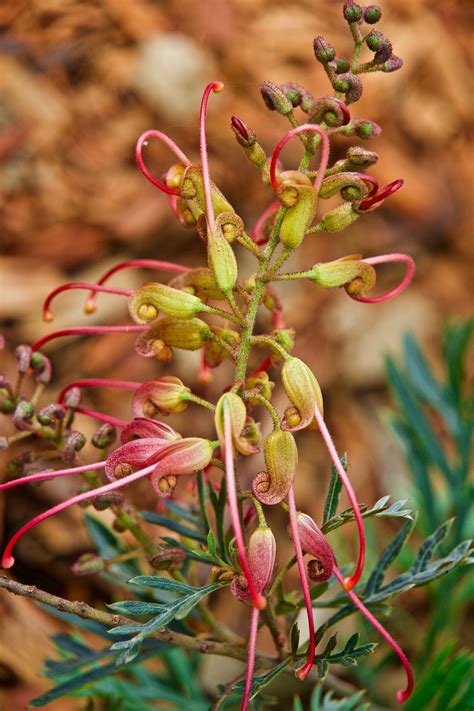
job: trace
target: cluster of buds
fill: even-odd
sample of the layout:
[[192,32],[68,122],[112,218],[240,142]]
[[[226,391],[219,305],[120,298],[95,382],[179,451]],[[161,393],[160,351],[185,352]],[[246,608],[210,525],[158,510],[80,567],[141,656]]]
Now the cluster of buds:
[[[289,514],[289,521],[308,618],[309,640],[305,664],[294,671],[303,679],[313,667],[316,643],[309,585],[335,576],[358,609],[380,631],[402,660],[408,675],[407,689],[399,694],[399,701],[409,697],[413,683],[408,661],[395,642],[353,592],[364,570],[365,546],[364,524],[356,496],[323,417],[323,395],[311,367],[292,354],[295,334],[285,325],[274,285],[286,280],[307,279],[319,288],[343,288],[351,299],[370,304],[393,298],[406,288],[415,273],[412,258],[399,253],[368,257],[349,255],[293,274],[280,271],[287,259],[312,233],[339,232],[378,206],[404,184],[399,179],[380,189],[376,178],[364,172],[377,161],[378,155],[360,146],[349,147],[345,159],[330,164],[331,139],[354,135],[365,139],[380,133],[378,125],[361,118],[352,118],[348,106],[362,96],[361,74],[373,71],[391,72],[402,64],[392,53],[392,44],[376,30],[362,37],[361,24],[375,24],[380,18],[380,8],[345,2],[343,12],[354,38],[354,55],[347,61],[322,37],[315,38],[314,51],[330,79],[334,95],[315,98],[308,89],[292,82],[279,86],[267,80],[260,89],[267,108],[287,118],[293,127],[280,139],[271,156],[267,156],[254,131],[240,118],[232,117],[231,128],[248,161],[259,170],[271,194],[269,204],[250,231],[210,177],[207,153],[206,114],[210,94],[223,90],[221,82],[212,82],[204,89],[199,120],[200,162],[192,162],[170,138],[158,130],[145,131],[136,144],[136,159],[145,177],[164,194],[181,226],[198,231],[207,252],[207,266],[196,269],[152,259],[123,262],[110,269],[95,283],[67,283],[51,292],[44,305],[44,319],[52,320],[51,302],[63,291],[75,289],[87,291],[86,313],[94,312],[99,292],[127,299],[132,324],[68,328],[47,335],[31,347],[21,346],[17,351],[18,384],[14,389],[5,378],[0,383],[1,409],[11,416],[18,437],[33,434],[50,440],[70,468],[44,471],[11,479],[0,489],[56,477],[103,471],[107,480],[60,503],[23,526],[6,545],[1,562],[5,568],[14,565],[12,549],[21,536],[38,523],[73,504],[91,500],[111,502],[110,495],[139,479],[147,477],[157,498],[173,497],[179,476],[224,469],[230,527],[238,554],[233,563],[231,592],[236,599],[253,607],[248,649],[248,671],[241,709],[247,709],[250,695],[260,611],[271,602],[276,546],[274,535],[266,523],[264,507],[282,505]],[[37,403],[51,372],[49,361],[40,351],[51,339],[71,335],[137,332],[136,353],[170,363],[175,349],[201,352],[201,383],[208,383],[213,369],[226,360],[234,365],[234,378],[215,404],[193,393],[179,378],[168,374],[144,383],[99,379],[75,381],[61,392],[57,402],[38,411]],[[358,557],[353,573],[343,578],[330,545],[313,520],[296,510],[294,484],[298,468],[298,453],[293,431],[309,430],[323,443],[349,497],[358,533]],[[100,386],[121,388],[131,391],[131,418],[127,421],[80,407],[81,389]],[[203,407],[214,419],[215,436],[208,439],[180,434],[159,418],[183,412],[188,406]],[[123,270],[137,267],[174,274],[169,283],[147,282],[135,291],[106,286],[109,279]],[[102,423],[92,441],[104,457],[90,465],[76,461],[86,439],[70,427],[76,416],[89,416]],[[407,272],[400,284],[386,294],[370,296],[376,282],[376,264],[404,262]],[[159,139],[177,159],[159,179],[145,164],[143,150],[151,139]],[[253,456],[262,448],[266,469],[255,473],[250,490],[244,490],[238,474],[239,459]],[[297,136],[305,151],[299,166],[283,171],[279,156],[286,143]],[[241,282],[236,255],[237,244],[257,260],[254,277]],[[270,379],[270,368],[279,376],[289,402],[283,414],[278,413],[271,401],[275,382]],[[267,332],[255,334],[256,315],[261,306],[271,311],[271,326]],[[29,372],[36,378],[37,390],[29,401],[21,395],[21,380]],[[263,438],[255,411],[262,407],[271,415],[272,429]],[[244,501],[258,513],[258,527],[250,533],[251,518],[241,514]],[[372,61],[359,65],[359,54],[364,43],[375,55]],[[269,352],[262,364],[249,366],[255,352],[264,348]],[[338,194],[342,204],[325,212],[324,201]],[[159,550],[151,559],[159,567],[168,554]],[[317,169],[312,171],[309,164],[320,147]],[[313,557],[306,570],[303,558],[305,552]],[[301,124],[294,115],[297,108],[305,115]],[[175,565],[183,561],[181,552],[173,560]],[[114,443],[117,429],[121,432],[118,446]]]

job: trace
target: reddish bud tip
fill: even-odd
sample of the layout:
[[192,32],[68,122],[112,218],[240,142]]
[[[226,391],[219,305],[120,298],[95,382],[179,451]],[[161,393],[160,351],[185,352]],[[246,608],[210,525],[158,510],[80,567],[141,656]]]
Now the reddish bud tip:
[[240,135],[243,140],[247,141],[249,138],[249,133],[245,124],[236,116],[232,116],[231,121],[231,125],[234,131]]
[[394,193],[398,191],[402,187],[404,183],[404,179],[398,179],[387,185],[382,188],[373,195],[360,202],[357,209],[360,211],[365,211],[378,204]]

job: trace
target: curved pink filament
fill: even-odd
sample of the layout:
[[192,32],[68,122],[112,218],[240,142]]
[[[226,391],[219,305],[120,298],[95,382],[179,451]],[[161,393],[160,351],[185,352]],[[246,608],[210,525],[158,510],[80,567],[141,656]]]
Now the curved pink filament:
[[109,492],[127,485],[153,472],[157,466],[156,463],[129,475],[100,487],[84,492],[56,505],[28,522],[17,531],[10,540],[4,550],[1,563],[3,568],[11,568],[14,564],[15,560],[12,554],[13,548],[19,539],[32,528],[43,521],[75,504],[100,495],[109,493]]
[[252,240],[258,245],[264,244],[268,241],[268,237],[260,237],[260,232],[263,226],[266,221],[273,213],[277,212],[281,205],[279,201],[274,201],[264,210],[257,220],[253,229],[250,235]]
[[388,300],[397,296],[404,291],[413,279],[416,269],[414,260],[411,256],[401,253],[391,253],[393,254],[381,255],[361,260],[372,265],[377,264],[399,262],[405,263],[407,267],[406,274],[400,283],[390,291],[383,295],[375,297],[361,297],[351,296],[352,299],[364,303],[379,303]]
[[252,608],[249,634],[247,663],[245,687],[244,690],[241,707],[241,711],[246,711],[250,698],[250,694],[253,677],[253,673],[255,664],[256,646],[256,641],[258,629],[259,613],[259,609],[255,608]]
[[335,98],[336,97],[331,97],[332,100],[337,102],[344,116],[342,126],[346,125],[350,122],[351,118],[351,116],[350,111],[345,103],[339,99]]
[[372,187],[367,199],[373,195],[377,192],[379,186],[378,182],[376,178],[370,175],[359,173],[355,173],[356,176],[366,183],[370,184]]
[[113,380],[109,379],[93,378],[95,379],[80,379],[70,383],[62,389],[57,400],[61,405],[64,401],[65,396],[69,390],[75,387],[111,387],[134,390],[138,389],[143,383],[135,381]]
[[359,537],[359,553],[355,571],[351,576],[344,579],[343,584],[344,588],[348,591],[352,589],[358,582],[362,574],[364,566],[366,545],[365,540],[365,531],[360,508],[354,490],[341,462],[331,436],[319,408],[315,406],[315,417],[325,445],[335,468],[340,478],[353,509],[355,521],[357,526]]
[[288,501],[291,535],[294,545],[300,579],[306,608],[309,633],[309,639],[307,656],[307,660],[303,667],[296,672],[299,679],[304,680],[310,672],[313,665],[315,654],[315,635],[313,611],[306,571],[298,528],[297,515],[293,484],[288,491]]
[[263,609],[266,605],[266,600],[264,596],[257,591],[250,570],[246,554],[245,545],[240,520],[235,479],[234,460],[234,456],[232,442],[231,423],[230,414],[227,407],[224,406],[225,469],[226,473],[227,493],[229,507],[232,526],[237,546],[240,564],[248,585],[248,589],[251,596],[254,607],[258,609]]
[[106,287],[91,283],[76,283],[72,282],[63,284],[52,291],[45,300],[43,307],[43,319],[48,322],[53,320],[53,315],[50,309],[51,303],[57,295],[65,291],[86,289],[95,292],[100,292],[118,295],[131,296],[134,291],[125,289]]
[[70,475],[89,471],[105,467],[105,461],[95,463],[62,470],[53,470],[40,472],[12,480],[0,485],[0,491],[8,489],[22,484],[26,484],[38,481],[42,481]]
[[[176,273],[180,273],[192,271],[191,269],[172,262],[162,261],[150,259],[139,259],[135,260],[129,260],[115,265],[102,275],[96,283],[99,286],[103,285],[111,276],[120,271],[125,269],[137,267],[142,268],[147,268]],[[85,307],[86,313],[92,313],[96,307],[95,301],[96,301],[95,295],[96,289],[88,296]]]
[[187,157],[174,142],[174,141],[165,134],[157,130],[148,130],[141,134],[136,143],[135,154],[137,163],[144,176],[155,186],[163,192],[169,195],[179,195],[179,189],[171,189],[164,183],[160,181],[152,175],[145,164],[142,153],[143,146],[147,144],[149,138],[155,137],[162,141],[175,155],[181,163],[186,166],[190,165],[190,161]]
[[37,351],[46,343],[54,339],[65,336],[74,335],[92,335],[114,333],[134,333],[146,331],[147,326],[127,325],[121,326],[103,326],[77,327],[62,329],[48,334],[37,341],[32,347],[33,352]]
[[83,414],[90,417],[119,428],[125,428],[129,424],[127,421],[123,420],[92,410],[84,408],[79,406],[74,408],[75,413]]
[[391,195],[397,191],[402,187],[404,183],[404,179],[399,179],[388,184],[375,193],[370,195],[358,204],[358,210],[364,211],[369,209],[378,203],[384,200]]
[[205,195],[207,218],[209,230],[212,232],[215,226],[214,209],[213,210],[211,187],[207,151],[206,128],[206,114],[209,96],[211,92],[218,93],[224,88],[223,82],[215,81],[208,84],[204,90],[201,104],[199,122],[200,151],[202,171],[204,191]]
[[253,371],[249,377],[252,378],[256,377],[259,374],[267,371],[269,367],[273,364],[271,355],[269,356],[263,360]]
[[341,572],[335,565],[332,572],[345,590],[352,602],[379,633],[388,643],[393,649],[399,658],[406,672],[407,678],[407,684],[406,689],[397,691],[396,698],[399,703],[403,703],[408,700],[413,690],[414,684],[413,672],[408,659],[404,652],[393,638],[383,626],[365,606],[353,590],[348,590],[344,583],[346,582]]
[[270,175],[271,185],[276,193],[280,187],[276,176],[276,166],[279,155],[282,149],[292,137],[306,131],[311,131],[319,134],[321,138],[322,148],[317,174],[314,183],[314,190],[318,195],[326,171],[329,159],[330,145],[328,135],[321,127],[314,124],[303,124],[291,130],[279,141],[272,155],[270,166]]

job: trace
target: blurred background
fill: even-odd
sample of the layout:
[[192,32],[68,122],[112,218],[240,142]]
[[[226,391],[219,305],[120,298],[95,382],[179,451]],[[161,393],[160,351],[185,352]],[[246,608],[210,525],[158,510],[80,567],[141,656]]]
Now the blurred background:
[[[288,128],[284,118],[265,109],[258,90],[262,80],[299,82],[317,97],[330,94],[330,86],[311,49],[314,36],[322,33],[343,57],[353,46],[339,3],[332,0],[165,0],[3,0],[0,6],[0,322],[6,341],[0,372],[13,372],[13,346],[35,340],[52,328],[41,321],[40,304],[48,292],[64,281],[93,281],[118,260],[144,257],[177,261],[193,266],[203,264],[205,250],[196,232],[179,227],[163,195],[146,181],[135,165],[134,146],[139,133],[151,127],[167,132],[192,159],[198,159],[198,109],[203,86],[214,78],[224,82],[226,90],[210,99],[208,134],[211,175],[249,228],[273,197],[243,155],[228,124],[233,113],[253,128],[268,154]],[[328,421],[340,449],[349,451],[350,470],[361,500],[371,504],[386,492],[403,499],[410,479],[401,453],[383,418],[383,409],[392,407],[384,371],[384,354],[400,355],[404,332],[414,332],[434,370],[440,374],[440,326],[446,317],[464,318],[472,311],[473,193],[469,131],[472,113],[472,34],[472,4],[465,0],[395,0],[383,3],[381,28],[405,62],[401,72],[365,76],[363,98],[351,108],[353,117],[369,118],[384,127],[381,137],[361,144],[381,155],[371,172],[382,185],[402,176],[406,185],[377,211],[357,221],[345,234],[310,236],[290,265],[296,269],[357,252],[367,255],[404,250],[417,260],[414,284],[397,300],[372,306],[354,303],[341,291],[320,292],[306,284],[281,287],[285,320],[298,331],[296,353],[311,365],[324,391]],[[78,508],[37,528],[18,549],[17,578],[66,597],[99,603],[110,601],[111,591],[97,578],[73,578],[69,567],[90,545]],[[21,708],[47,683],[38,676],[48,637],[61,625],[26,600],[0,595],[0,679],[5,710]],[[56,340],[44,349],[52,357],[56,373],[47,403],[63,385],[81,376],[144,379],[166,372],[162,364],[135,356],[132,336]],[[313,432],[299,438],[301,464],[296,493],[316,520],[321,515],[329,463]],[[122,297],[101,296],[96,314],[83,316],[81,293],[65,294],[56,302],[54,326],[127,323],[127,308]],[[11,493],[2,512],[4,530],[10,534],[30,515],[61,499],[75,484],[64,482]],[[130,415],[127,394],[98,391],[85,395],[89,406],[124,418]],[[196,358],[177,354],[172,371],[200,393]],[[205,434],[209,423],[190,410],[171,424]],[[156,175],[173,162],[166,150],[152,146],[146,156]],[[132,269],[110,283],[132,289],[152,276]],[[342,158],[352,141],[340,137],[333,142],[332,159]],[[400,275],[396,268],[380,272],[380,290],[391,285]],[[298,145],[285,149],[285,166],[293,167],[300,153]],[[225,371],[210,385],[210,395],[219,393],[231,371]],[[407,602],[414,614],[423,609],[425,598],[414,595]],[[50,705],[59,711],[83,707],[67,699]],[[91,435],[95,425],[85,420],[80,428]],[[240,252],[248,275],[254,264]],[[353,532],[348,526],[346,543],[349,551]],[[221,615],[233,604],[223,598]]]

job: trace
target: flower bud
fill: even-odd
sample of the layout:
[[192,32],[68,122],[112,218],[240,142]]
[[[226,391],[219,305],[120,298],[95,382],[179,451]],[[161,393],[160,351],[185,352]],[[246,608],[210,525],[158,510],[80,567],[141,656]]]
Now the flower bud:
[[233,131],[238,142],[242,147],[249,148],[254,145],[256,139],[256,135],[253,130],[248,128],[246,124],[239,118],[235,116],[231,116],[231,127]]
[[320,63],[325,64],[329,62],[334,60],[335,56],[335,50],[330,43],[326,41],[324,37],[318,35],[313,41],[313,45],[315,57]]
[[200,319],[194,318],[187,321],[177,320],[171,317],[165,317],[158,320],[144,333],[139,336],[136,343],[136,347],[141,355],[150,356],[155,355],[154,346],[155,342],[161,342],[172,348],[179,348],[185,350],[199,350],[211,336],[211,331],[208,325]]
[[282,115],[286,116],[292,113],[293,107],[292,102],[287,97],[280,87],[272,82],[268,81],[264,81],[261,86],[260,89],[262,97],[268,109],[272,111],[276,111]]
[[[249,567],[255,587],[258,593],[262,593],[270,582],[272,575],[275,562],[276,552],[276,544],[274,536],[269,527],[258,527],[250,536],[247,552]],[[248,584],[245,576],[241,575],[233,580],[231,584],[231,591],[234,596],[243,601],[249,600],[251,596],[248,590]]]
[[66,407],[72,409],[76,408],[79,404],[81,400],[81,392],[79,388],[75,386],[68,389],[64,396],[63,402]]
[[364,8],[364,21],[368,24],[376,24],[380,20],[382,15],[382,11],[380,7],[376,5],[371,5]]
[[290,101],[293,107],[295,108],[299,106],[305,113],[309,113],[314,108],[315,100],[311,93],[305,88],[295,82],[288,82],[281,86],[281,89],[286,96]]
[[4,396],[0,396],[0,412],[3,414],[8,414],[12,413],[15,409],[16,406],[14,401]]
[[360,255],[352,255],[325,263],[315,264],[307,273],[308,277],[312,279],[317,286],[324,288],[332,288],[344,286],[347,292],[352,296],[365,296],[375,286],[376,276],[375,269],[369,264],[360,260]]
[[31,429],[31,423],[33,418],[35,414],[33,403],[23,400],[18,403],[15,409],[13,416],[13,423],[16,429],[20,431],[25,431]]
[[140,417],[155,418],[158,413],[166,414],[175,414],[183,411],[188,407],[187,395],[191,392],[190,388],[186,387],[179,378],[172,376],[163,376],[154,380],[146,382],[139,387],[134,393],[132,401],[132,408],[133,416],[137,418]]
[[301,360],[295,357],[292,357],[285,361],[282,371],[282,380],[287,395],[291,403],[297,410],[300,417],[300,421],[296,426],[292,426],[286,419],[283,423],[282,429],[292,431],[302,429],[308,426],[314,420],[314,411],[316,406],[323,413],[323,402],[320,387],[314,375],[307,365]]
[[177,480],[177,476],[195,473],[204,469],[210,462],[213,455],[214,447],[209,440],[193,437],[170,442],[158,453],[156,458],[157,466],[150,476],[151,483],[156,493],[163,498],[167,498],[171,496]]
[[356,172],[342,172],[329,176],[323,180],[319,194],[321,198],[327,199],[335,195],[339,192],[345,201],[361,200],[376,192],[378,185],[377,181],[369,176],[364,175]]
[[71,431],[67,436],[64,441],[64,446],[61,452],[61,457],[64,462],[69,463],[73,462],[75,458],[76,453],[84,447],[86,443],[86,437],[81,433],[77,431]]
[[252,487],[254,494],[258,500],[267,505],[279,504],[287,495],[290,488],[293,483],[298,459],[298,452],[294,438],[291,433],[280,430],[275,430],[264,440],[264,454],[267,471],[259,472],[252,482]]
[[110,507],[118,507],[122,506],[125,500],[124,496],[121,492],[117,491],[113,491],[106,494],[103,494],[93,497],[92,500],[93,507],[98,511],[102,511],[106,510]]
[[[211,368],[218,367],[224,359],[230,357],[229,351],[217,341],[211,339],[205,343],[205,352],[206,364]],[[229,329],[214,326],[211,327],[211,331],[222,340],[232,346],[239,344],[240,336],[239,332]]]
[[108,423],[103,423],[93,435],[91,439],[92,445],[98,449],[105,449],[111,446],[114,442],[116,438],[117,434],[116,428]]
[[392,53],[392,45],[388,38],[379,31],[373,30],[366,38],[366,42],[367,46],[371,51],[375,52],[374,61],[377,64],[385,62],[389,59]]
[[51,425],[55,421],[61,420],[65,417],[66,413],[66,408],[61,404],[57,403],[53,403],[46,406],[39,411],[37,415],[37,419],[39,423],[43,426],[47,426]]
[[129,301],[129,309],[132,317],[138,324],[146,324],[156,319],[160,311],[176,319],[189,319],[201,312],[206,312],[212,310],[197,297],[187,292],[163,284],[150,282],[145,284],[134,292]]
[[[295,330],[291,328],[284,329],[279,329],[275,330],[272,334],[275,339],[280,346],[289,353],[291,352],[294,347],[295,343]],[[276,357],[276,353],[272,357]]]
[[15,350],[16,366],[18,373],[23,374],[27,373],[30,367],[30,363],[32,352],[32,350],[30,346],[23,344],[18,346]]
[[310,123],[320,124],[324,122],[328,126],[332,128],[347,125],[350,120],[350,115],[349,111],[343,102],[333,97],[323,97],[316,101],[312,112],[309,119]]
[[225,446],[224,413],[226,407],[230,415],[232,443],[234,448],[242,454],[246,455],[255,454],[259,449],[246,439],[244,435],[244,431],[247,419],[247,413],[245,405],[242,399],[236,393],[228,392],[221,396],[217,404],[215,414],[215,424],[216,430],[222,450],[224,450]]
[[71,571],[76,575],[80,576],[94,574],[103,571],[105,568],[105,563],[99,556],[93,553],[83,553],[71,567]]
[[360,215],[355,211],[352,202],[346,202],[330,211],[323,216],[318,226],[319,231],[333,233],[339,232],[345,229],[358,219]]
[[386,73],[390,73],[399,70],[403,65],[403,60],[400,58],[392,54],[384,64],[383,63],[382,71]]
[[342,57],[336,56],[330,66],[334,68],[336,74],[341,74],[346,73],[350,71],[350,65],[349,61]]
[[[302,550],[306,553],[310,554],[315,559],[308,563],[308,577],[315,582],[323,582],[327,580],[331,577],[333,569],[336,564],[336,560],[334,554],[330,545],[326,538],[311,517],[298,511],[297,516],[297,524]],[[291,530],[289,532],[291,538]]]
[[354,166],[360,170],[364,170],[377,162],[379,155],[375,152],[369,151],[360,146],[351,146],[347,151],[346,155],[350,166]]
[[222,228],[226,218],[219,215],[216,219],[214,230],[208,234],[208,262],[212,272],[215,281],[218,287],[225,294],[231,293],[237,281],[238,271],[237,263],[233,249],[225,237]]
[[346,104],[354,103],[362,97],[363,86],[359,77],[349,72],[347,73],[338,75],[333,84],[335,90],[345,93],[345,98]]
[[[249,378],[245,382],[245,391],[256,391],[268,400],[271,398],[273,388],[275,384],[271,381],[267,372],[263,371]],[[246,401],[251,405],[257,406],[261,402],[257,399],[253,400],[250,396]]]
[[45,356],[39,352],[37,352],[32,354],[30,362],[31,367],[35,375],[37,383],[47,384],[50,382],[52,374],[52,368],[50,359]]
[[[195,220],[197,221],[202,213],[206,213],[206,201],[202,175],[202,169],[200,165],[191,164],[185,170],[183,175],[180,194],[181,198],[185,201]],[[214,212],[216,216],[224,212],[234,212],[233,208],[215,184],[211,180],[211,194]]]
[[182,549],[178,547],[169,547],[161,550],[149,557],[148,561],[152,568],[159,570],[165,570],[174,569],[181,566],[186,558],[186,552]]
[[281,224],[280,233],[280,242],[288,249],[294,250],[300,245],[308,228],[316,215],[318,198],[311,181],[308,177],[297,171],[286,171],[279,176],[279,185],[278,196],[283,206],[288,208]]
[[209,299],[218,300],[224,300],[225,296],[216,283],[210,268],[201,267],[181,274],[170,281],[168,285],[177,289],[184,290],[196,295],[203,300]]
[[353,2],[353,0],[347,0],[344,4],[343,11],[343,15],[347,22],[352,23],[358,22],[362,19],[363,15],[363,10],[361,6]]

